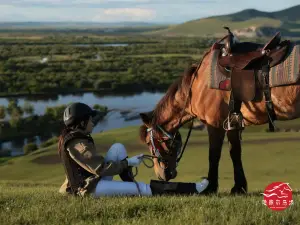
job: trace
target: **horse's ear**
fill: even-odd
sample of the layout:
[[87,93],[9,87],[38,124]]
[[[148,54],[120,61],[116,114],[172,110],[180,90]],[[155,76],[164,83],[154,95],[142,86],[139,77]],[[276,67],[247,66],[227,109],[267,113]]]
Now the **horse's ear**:
[[138,114],[140,115],[141,119],[146,126],[149,126],[151,122],[151,120],[148,115],[149,114],[143,113]]

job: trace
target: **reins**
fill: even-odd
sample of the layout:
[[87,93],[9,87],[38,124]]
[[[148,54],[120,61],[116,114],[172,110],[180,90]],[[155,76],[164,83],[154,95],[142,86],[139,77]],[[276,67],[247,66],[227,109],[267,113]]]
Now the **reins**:
[[[188,94],[184,104],[183,110],[182,108],[180,119],[178,124],[180,125],[184,116],[185,110],[187,106],[190,99],[192,86],[196,77],[198,71],[205,57],[210,51],[210,50],[205,53],[197,67],[193,74],[193,78],[190,84]],[[144,165],[148,168],[153,168],[154,166],[153,158],[161,158],[155,155],[155,151],[157,150],[153,141],[151,137],[151,142],[152,146],[154,149],[153,155],[144,155],[142,156],[143,160],[142,161]],[[186,147],[192,132],[194,120],[197,116],[193,115],[191,120],[192,122],[191,126],[190,126],[188,134],[185,142],[183,147],[180,151],[180,153],[176,160],[177,164],[176,167],[178,166],[181,159],[186,149]],[[134,178],[138,175],[138,170],[136,166],[136,173],[132,176],[133,180],[137,187],[140,196],[141,196],[141,192],[138,184]],[[158,125],[157,124],[158,127],[164,134],[165,135],[170,138],[172,136],[162,128]],[[171,147],[172,149],[174,143],[177,132],[172,137]],[[145,161],[145,159],[149,160],[153,163],[149,166]],[[148,128],[148,132],[153,132],[153,128]],[[181,127],[179,126],[178,130]]]
[[[202,64],[203,61],[205,57],[210,51],[207,51],[203,56],[201,60],[193,74],[193,78],[190,84],[188,94],[186,99],[185,102],[184,106],[181,112],[181,116],[178,124],[180,125],[184,116],[184,113],[186,108],[188,104],[188,102],[191,98],[191,92],[192,86],[193,84],[199,69]],[[194,120],[196,117],[194,114],[192,117],[192,123],[189,129],[189,131],[184,145],[180,152],[180,156],[179,156],[176,161],[178,165],[184,153],[188,142],[193,128]],[[171,146],[172,147],[176,136],[177,132],[176,132],[172,139]]]
[[[153,168],[154,166],[153,158],[157,158],[159,157],[148,155],[143,155],[142,158],[142,163],[148,168]],[[142,196],[140,188],[137,181],[136,182],[135,178],[138,174],[138,168],[136,167],[134,167],[136,171],[136,173],[131,175],[133,176],[132,177],[133,181],[135,184],[138,190],[139,195],[140,197]],[[152,162],[151,166],[150,164],[149,166],[146,162],[146,160],[148,160]]]

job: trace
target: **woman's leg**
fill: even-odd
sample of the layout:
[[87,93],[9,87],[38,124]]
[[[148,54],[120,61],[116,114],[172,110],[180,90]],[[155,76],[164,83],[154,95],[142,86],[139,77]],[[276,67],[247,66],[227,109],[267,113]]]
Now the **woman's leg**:
[[[153,181],[149,184],[147,184],[140,182],[135,183],[131,182],[113,181],[104,180],[100,180],[97,185],[95,191],[92,196],[96,198],[102,196],[136,196],[140,194],[144,196],[160,195],[169,194],[198,194],[203,192],[207,188],[208,184],[208,180],[204,179],[202,182],[196,183],[167,182],[157,181]],[[137,187],[138,184],[139,190]],[[140,193],[139,192],[140,189]]]
[[151,196],[152,194],[151,190],[150,185],[140,182],[135,183],[133,182],[114,181],[104,180],[100,180],[97,185],[94,193],[93,196],[97,198],[97,197],[104,196],[129,196],[127,195],[135,196],[139,195],[139,191],[137,187],[138,184],[142,197],[143,196]]
[[[105,157],[105,161],[111,161],[118,162],[123,160],[127,157],[127,153],[126,149],[124,145],[119,143],[116,143],[112,145],[108,151]],[[110,181],[113,180],[113,176],[105,176],[107,177],[103,177],[102,180],[106,180]]]

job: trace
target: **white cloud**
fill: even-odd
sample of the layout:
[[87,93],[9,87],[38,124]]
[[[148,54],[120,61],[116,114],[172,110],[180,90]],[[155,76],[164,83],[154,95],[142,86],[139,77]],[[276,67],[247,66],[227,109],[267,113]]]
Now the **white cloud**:
[[108,9],[100,10],[97,15],[94,16],[93,21],[97,22],[101,22],[114,21],[112,22],[119,21],[147,21],[151,20],[155,18],[156,13],[155,11],[151,9],[135,8],[110,8]]
[[177,23],[213,15],[226,14],[249,8],[254,8],[265,11],[272,11],[279,10],[299,4],[299,0],[287,0],[274,3],[274,0],[253,0],[249,1],[243,0],[0,0],[0,21],[86,21],[105,22],[128,21],[144,21]]
[[120,14],[126,15],[127,16],[142,17],[146,17],[153,16],[155,14],[153,10],[148,9],[134,8],[112,8],[108,9],[105,9],[104,12],[105,15],[109,15],[118,16]]

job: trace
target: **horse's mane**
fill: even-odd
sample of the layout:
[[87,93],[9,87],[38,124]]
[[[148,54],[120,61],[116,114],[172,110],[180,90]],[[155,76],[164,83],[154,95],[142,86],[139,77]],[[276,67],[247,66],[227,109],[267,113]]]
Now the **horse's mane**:
[[[188,95],[190,85],[192,76],[199,65],[193,64],[184,71],[183,75],[179,77],[176,81],[171,84],[166,93],[163,97],[157,104],[153,111],[151,113],[152,125],[157,124],[159,121],[163,111],[168,107],[170,102],[175,98],[175,93],[179,92],[182,99],[186,99]],[[140,137],[141,141],[145,142],[145,138],[147,133],[147,127],[143,124],[140,128]]]
[[197,65],[193,64],[184,71],[183,75],[178,78],[168,89],[166,93],[163,97],[157,104],[153,112],[152,123],[152,125],[159,123],[160,117],[161,114],[162,116],[162,112],[166,110],[166,107],[168,107],[170,102],[174,100],[176,92],[180,93],[180,98],[185,99],[188,95],[190,85],[192,76],[195,71],[197,67]]

